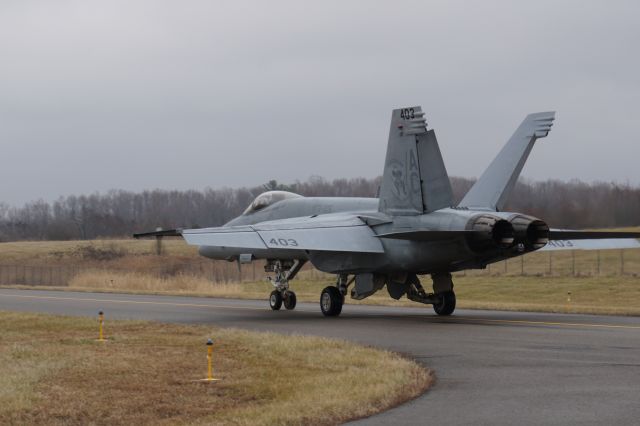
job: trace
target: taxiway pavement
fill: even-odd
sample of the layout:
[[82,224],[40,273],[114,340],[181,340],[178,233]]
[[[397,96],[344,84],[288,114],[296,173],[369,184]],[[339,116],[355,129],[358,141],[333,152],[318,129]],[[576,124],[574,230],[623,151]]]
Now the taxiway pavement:
[[289,333],[311,334],[350,340],[403,353],[435,371],[436,383],[427,393],[415,400],[381,414],[353,423],[370,425],[439,424],[455,425],[460,424],[488,425],[505,424],[595,424],[640,425],[640,318],[603,316],[459,310],[449,318],[436,317],[430,307],[402,308],[356,305],[345,305],[342,315],[336,318],[323,317],[317,304],[299,303],[295,311],[270,311],[267,301],[162,296],[0,289],[0,310],[25,311],[72,315],[95,316],[99,310],[104,310],[108,318],[153,320],[157,321],[205,324]]

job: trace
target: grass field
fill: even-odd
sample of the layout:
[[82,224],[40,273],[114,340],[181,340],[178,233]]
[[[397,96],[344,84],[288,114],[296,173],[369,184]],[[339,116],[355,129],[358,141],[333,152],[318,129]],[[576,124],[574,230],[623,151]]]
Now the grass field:
[[[0,243],[0,257],[4,263],[21,262],[42,262],[71,261],[81,256],[83,247],[92,247],[103,250],[120,251],[132,256],[149,255],[155,253],[156,243],[150,240],[120,239],[106,240],[74,241],[28,241]],[[197,247],[186,245],[183,240],[178,238],[165,238],[163,244],[163,252],[170,257],[179,256],[198,258]]]
[[[64,289],[158,293],[260,299],[266,300],[272,287],[262,279],[266,276],[259,261],[245,267],[239,275],[237,265],[230,262],[206,260],[198,256],[196,250],[177,239],[167,239],[164,244],[164,255],[156,256],[154,242],[131,240],[109,240],[85,242],[25,242],[0,244],[0,264],[52,265],[62,268],[81,268],[64,281]],[[470,308],[611,314],[640,315],[640,250],[610,250],[598,252],[556,252],[534,253],[512,260],[495,264],[486,270],[456,273],[454,279],[459,308]],[[291,284],[301,301],[317,302],[322,287],[333,283],[334,277],[306,267]],[[0,265],[0,281],[6,285],[21,284],[54,284],[55,280],[47,282],[47,270],[20,276],[17,266],[6,270]],[[390,299],[384,289],[371,297],[360,302],[347,299],[349,303],[381,304],[421,306],[408,300],[395,301]],[[422,277],[425,287],[430,288],[430,277]],[[55,278],[55,270],[50,273]]]
[[[229,424],[244,425],[289,424],[335,424],[376,413],[419,395],[427,389],[432,379],[430,372],[397,354],[356,345],[351,343],[315,337],[291,336],[198,326],[173,325],[128,321],[106,321],[107,343],[96,342],[97,320],[46,315],[0,312],[0,424]],[[206,376],[205,340],[210,337],[214,339],[214,373],[223,380],[214,384],[193,381]]]
[[[515,277],[496,276],[492,277],[460,276],[455,279],[455,286],[458,308],[569,313],[605,314],[610,315],[640,315],[640,279],[635,277]],[[97,271],[76,277],[68,287],[45,287],[65,291],[88,291],[148,294],[183,295],[264,300],[266,310],[268,295],[272,289],[267,282],[213,283],[206,279],[188,276],[179,276],[168,278],[160,278],[142,274]],[[295,291],[299,301],[318,303],[321,289],[332,282],[316,280],[293,280],[290,288]],[[427,312],[431,312],[431,307],[410,301],[405,298],[398,301],[391,299],[384,289],[368,298],[360,301],[345,298],[345,304],[354,304],[423,307]],[[4,285],[11,288],[43,288],[38,286]]]

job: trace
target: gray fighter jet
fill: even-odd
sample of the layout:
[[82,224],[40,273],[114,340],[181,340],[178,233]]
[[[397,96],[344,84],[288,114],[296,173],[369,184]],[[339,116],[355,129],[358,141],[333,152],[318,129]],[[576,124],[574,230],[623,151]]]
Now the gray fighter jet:
[[[273,274],[271,281],[274,287],[269,299],[272,310],[296,308],[296,297],[289,284],[307,261],[317,269],[337,276],[336,283],[323,289],[320,298],[322,314],[335,317],[341,313],[345,296],[349,293],[353,299],[363,299],[386,287],[391,298],[398,299],[404,296],[413,301],[432,305],[437,315],[450,315],[457,305],[451,272],[485,267],[489,264],[541,249],[551,241],[607,239],[610,249],[620,240],[620,247],[636,246],[640,233],[575,231],[550,229],[543,220],[522,213],[502,211],[536,140],[547,136],[554,121],[554,112],[542,112],[528,115],[490,165],[458,205],[454,205],[451,186],[434,131],[428,129],[421,106],[393,110],[383,176],[378,198],[305,197],[285,191],[269,191],[258,196],[243,214],[221,227],[150,232],[134,236],[182,235],[188,244],[199,246],[199,253],[205,257],[247,263],[257,259],[266,259],[265,271]],[[428,292],[421,283],[419,275],[431,275],[434,291]],[[565,244],[552,246],[556,250]]]

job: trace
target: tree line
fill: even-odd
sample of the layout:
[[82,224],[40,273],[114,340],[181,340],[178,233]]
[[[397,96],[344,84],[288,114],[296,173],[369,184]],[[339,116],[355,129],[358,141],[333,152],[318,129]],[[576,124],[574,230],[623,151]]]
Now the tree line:
[[[193,190],[151,190],[140,192],[117,190],[87,195],[61,197],[52,202],[37,200],[18,207],[0,202],[0,241],[90,239],[104,237],[121,237],[161,227],[165,229],[210,226],[220,226],[241,213],[257,195],[266,190],[286,190],[307,196],[375,197],[380,183],[380,177],[369,179],[364,178],[327,180],[320,177],[312,177],[306,181],[287,184],[271,181],[264,185],[252,187]],[[592,228],[634,226],[640,223],[640,187],[614,183],[586,183],[578,180],[564,181],[529,181],[521,179],[517,184],[505,210],[527,213],[543,219],[554,228]],[[473,183],[473,179],[451,177],[456,205]]]

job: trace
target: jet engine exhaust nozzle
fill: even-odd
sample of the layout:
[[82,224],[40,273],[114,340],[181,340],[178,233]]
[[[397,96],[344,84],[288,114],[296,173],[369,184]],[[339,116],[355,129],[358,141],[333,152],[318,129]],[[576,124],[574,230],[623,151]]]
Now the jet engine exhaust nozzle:
[[511,220],[514,229],[517,242],[524,244],[527,250],[536,250],[545,246],[549,240],[549,227],[544,221],[530,217],[524,216],[519,216]]
[[500,249],[506,249],[512,247],[515,243],[515,233],[514,228],[510,222],[490,215],[483,215],[473,220],[467,228],[475,232],[468,241],[471,248],[475,251],[482,251]]

